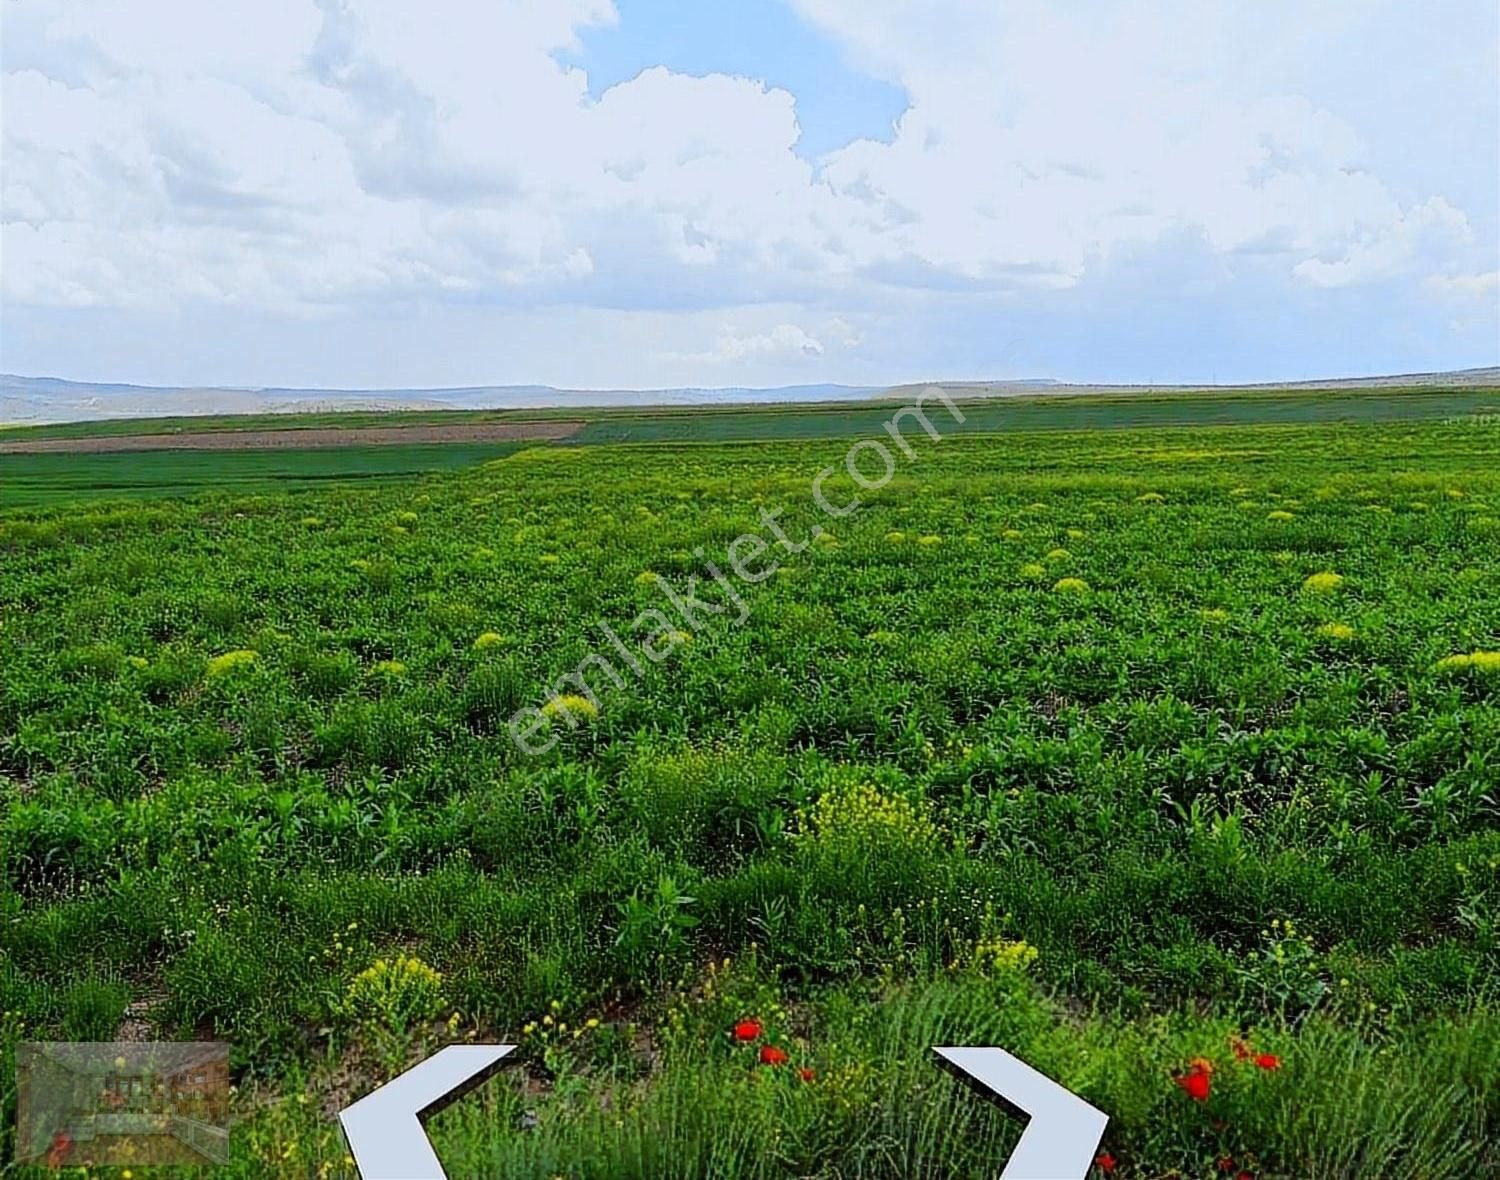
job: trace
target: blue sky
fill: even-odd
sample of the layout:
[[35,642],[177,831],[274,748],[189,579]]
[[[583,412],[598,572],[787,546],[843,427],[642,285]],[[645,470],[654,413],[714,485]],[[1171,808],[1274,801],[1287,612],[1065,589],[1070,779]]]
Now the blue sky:
[[612,85],[630,80],[653,65],[696,76],[718,73],[752,78],[794,94],[800,135],[795,151],[811,162],[857,138],[893,139],[893,125],[910,101],[901,86],[860,71],[837,43],[804,20],[788,5],[775,0],[619,0],[617,23],[582,31],[578,48],[558,53],[558,60],[587,70],[590,94],[597,98]]
[[417,7],[401,0],[134,0],[34,0],[3,5],[0,368],[12,372],[143,383],[391,387],[538,382],[569,386],[758,385],[1022,376],[1135,381],[1242,381],[1500,364],[1500,14],[1476,0],[1191,3],[1186,0],[935,0],[920,6],[888,0],[437,0]]

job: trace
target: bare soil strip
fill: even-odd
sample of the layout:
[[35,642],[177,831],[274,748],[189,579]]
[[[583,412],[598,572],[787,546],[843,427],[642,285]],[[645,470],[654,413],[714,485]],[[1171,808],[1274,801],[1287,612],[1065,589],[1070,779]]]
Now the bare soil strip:
[[557,439],[569,437],[585,424],[581,421],[529,421],[512,423],[427,426],[184,432],[178,433],[0,442],[0,453],[93,453],[174,450],[216,451],[342,448],[346,447]]

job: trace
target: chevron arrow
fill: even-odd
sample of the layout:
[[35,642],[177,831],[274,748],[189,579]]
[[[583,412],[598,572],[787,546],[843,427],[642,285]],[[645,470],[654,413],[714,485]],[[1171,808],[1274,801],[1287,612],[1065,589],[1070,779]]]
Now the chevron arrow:
[[1085,1180],[1109,1119],[1104,1113],[1001,1048],[989,1047],[934,1047],[941,1064],[988,1099],[999,1100],[1030,1117],[1027,1125],[999,1180]]
[[515,1045],[455,1045],[446,1047],[342,1111],[339,1117],[362,1180],[448,1180],[423,1127],[422,1120],[475,1088],[497,1071],[503,1058],[514,1049]]

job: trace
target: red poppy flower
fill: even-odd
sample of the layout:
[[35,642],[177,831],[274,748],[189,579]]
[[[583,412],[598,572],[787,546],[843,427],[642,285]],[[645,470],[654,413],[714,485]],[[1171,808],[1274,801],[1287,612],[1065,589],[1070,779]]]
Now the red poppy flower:
[[785,1050],[773,1045],[765,1045],[760,1048],[759,1059],[761,1064],[771,1066],[777,1066],[787,1063],[789,1056]]
[[1267,1053],[1263,1053],[1255,1056],[1255,1064],[1260,1068],[1266,1070],[1275,1070],[1281,1067],[1281,1060],[1278,1056]]
[[1236,1180],[1255,1180],[1255,1178],[1251,1172],[1247,1171],[1242,1171],[1237,1175]]
[[1233,1169],[1235,1165],[1233,1158],[1228,1156],[1220,1158],[1217,1162],[1217,1167],[1219,1171],[1227,1172]]
[[1107,1174],[1113,1173],[1116,1169],[1118,1165],[1117,1159],[1107,1152],[1103,1152],[1095,1157],[1094,1162],[1097,1167],[1103,1172]]
[[807,1067],[802,1067],[797,1071],[799,1079],[805,1083],[810,1083],[816,1080],[816,1073],[814,1069]]
[[752,1042],[760,1037],[763,1031],[763,1025],[756,1019],[746,1019],[735,1024],[733,1028],[733,1036],[736,1041],[742,1043]]
[[1176,1077],[1175,1081],[1195,1102],[1205,1102],[1210,1097],[1212,1065],[1203,1059],[1195,1059],[1184,1073]]

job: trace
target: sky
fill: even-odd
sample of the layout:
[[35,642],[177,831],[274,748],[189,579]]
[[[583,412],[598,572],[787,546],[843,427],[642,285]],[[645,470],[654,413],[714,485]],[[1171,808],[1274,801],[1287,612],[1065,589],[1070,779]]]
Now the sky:
[[378,388],[523,383],[579,387],[753,386],[1045,377],[1076,381],[1227,382],[1419,371],[1500,364],[1500,15],[1494,0],[1219,0],[924,0],[214,0],[0,0],[0,371],[141,384]]

